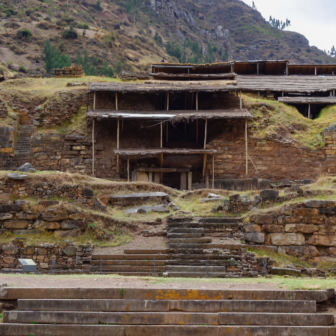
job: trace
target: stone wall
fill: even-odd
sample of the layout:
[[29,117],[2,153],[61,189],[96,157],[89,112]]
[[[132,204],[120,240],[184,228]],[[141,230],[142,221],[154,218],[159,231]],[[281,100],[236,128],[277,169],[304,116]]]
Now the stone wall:
[[303,203],[283,206],[279,212],[270,211],[259,215],[252,215],[244,227],[246,241],[254,244],[267,246],[271,250],[308,259],[319,257],[328,257],[336,258],[336,202],[332,201],[320,201],[308,200]]
[[0,270],[5,271],[17,271],[22,269],[22,266],[18,259],[31,259],[36,263],[38,272],[51,271],[53,260],[57,263],[53,267],[58,271],[62,270],[64,271],[73,270],[80,271],[89,270],[89,265],[91,258],[93,246],[89,243],[81,245],[76,245],[73,243],[67,243],[62,247],[58,245],[52,244],[25,245],[23,240],[15,240],[10,243],[0,243]]

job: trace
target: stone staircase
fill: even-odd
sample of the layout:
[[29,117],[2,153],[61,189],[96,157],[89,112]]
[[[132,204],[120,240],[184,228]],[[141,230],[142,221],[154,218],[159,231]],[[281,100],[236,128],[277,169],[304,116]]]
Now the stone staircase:
[[31,147],[30,140],[31,142],[31,137],[34,131],[34,126],[28,125],[20,125],[19,128],[18,133],[18,137],[15,143],[14,153],[15,155],[15,161],[18,161],[17,166],[21,165],[29,161],[30,157]]
[[214,336],[335,336],[334,315],[324,313],[317,313],[317,304],[328,303],[328,299],[334,300],[335,291],[327,291],[221,290],[114,288],[5,288],[0,291],[1,302],[13,302],[17,309],[3,312],[3,321],[0,325],[0,335],[12,336],[25,335],[44,336],[48,335],[59,336],[77,335],[88,336],[96,335],[107,336]]
[[90,272],[97,273],[114,273],[127,276],[151,276],[153,275],[162,276],[166,269],[166,262],[168,250],[125,250],[123,255],[93,255],[90,264]]

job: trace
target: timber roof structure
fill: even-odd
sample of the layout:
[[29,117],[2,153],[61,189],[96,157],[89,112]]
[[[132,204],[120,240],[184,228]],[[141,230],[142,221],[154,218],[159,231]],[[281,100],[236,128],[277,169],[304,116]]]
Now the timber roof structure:
[[168,120],[172,123],[186,121],[192,121],[198,119],[252,119],[253,117],[249,111],[244,109],[245,110],[205,110],[193,111],[189,110],[151,111],[137,110],[125,111],[117,110],[119,111],[105,110],[89,110],[87,113],[87,118],[90,119],[104,120],[109,119],[145,119]]
[[156,156],[162,154],[166,154],[185,155],[190,154],[188,155],[201,154],[216,154],[218,150],[210,149],[181,149],[159,148],[152,149],[142,148],[137,148],[135,149],[114,149],[115,154],[118,154],[122,156],[134,156],[132,157],[139,156],[147,156],[147,157],[151,155]]
[[332,96],[328,97],[302,97],[298,96],[300,97],[279,97],[277,101],[290,104],[336,104],[336,97]]

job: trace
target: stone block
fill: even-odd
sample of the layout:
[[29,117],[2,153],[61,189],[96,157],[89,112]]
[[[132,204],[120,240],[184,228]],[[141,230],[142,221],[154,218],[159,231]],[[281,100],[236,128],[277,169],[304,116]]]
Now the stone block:
[[0,218],[1,222],[3,220],[8,220],[13,219],[13,214],[9,213],[0,213]]
[[250,233],[257,232],[261,232],[261,228],[260,225],[254,224],[248,224],[250,225],[246,225],[244,226],[245,232]]
[[263,201],[270,200],[275,200],[277,199],[279,195],[279,191],[271,189],[265,189],[267,190],[262,190],[260,193],[260,197],[261,197]]
[[298,246],[303,245],[305,244],[305,240],[304,236],[300,233],[274,233],[270,235],[272,245],[281,246],[287,246],[291,245]]
[[300,270],[285,268],[278,268],[272,267],[271,272],[271,274],[278,275],[284,275],[295,276],[299,276],[301,275],[301,271]]
[[68,219],[68,214],[63,212],[46,212],[41,214],[41,219],[44,221],[49,221],[53,222],[57,221],[66,220]]
[[296,216],[310,216],[308,217],[314,216],[318,216],[319,214],[319,210],[316,208],[301,208],[297,209],[294,209],[293,211],[293,215]]
[[307,243],[313,245],[317,246],[336,247],[336,237],[334,234],[333,236],[327,235],[315,235],[315,234],[309,238]]
[[245,240],[250,241],[248,242],[259,243],[263,243],[265,240],[265,235],[262,233],[245,233],[244,236]]
[[319,230],[318,226],[314,225],[304,224],[297,224],[296,227],[297,232],[299,232],[309,234],[316,232]]
[[69,257],[75,256],[77,251],[77,247],[75,246],[69,246],[65,248],[61,251]]
[[28,228],[28,222],[24,220],[9,220],[4,222],[4,228],[9,229],[24,229]]
[[283,231],[283,226],[281,225],[263,225],[262,227],[262,231],[264,231],[270,233],[279,233]]
[[334,201],[324,200],[306,200],[304,203],[306,207],[311,208],[324,208],[333,207],[335,206],[335,202]]
[[285,227],[285,232],[290,233],[296,232],[296,224],[286,224]]
[[34,228],[37,229],[57,230],[60,228],[60,224],[57,222],[45,221],[41,220],[37,220],[34,225]]
[[273,224],[274,220],[274,216],[272,215],[258,215],[254,217],[253,218],[254,222],[258,224]]
[[19,253],[19,249],[16,245],[8,244],[3,246],[2,247],[2,252],[6,255],[15,255],[15,254]]
[[36,220],[40,215],[41,214],[27,213],[18,213],[16,214],[16,218],[17,218],[21,220]]
[[54,232],[54,236],[58,238],[75,238],[81,235],[81,231],[80,229],[76,229],[74,230],[60,231],[62,230],[56,231]]

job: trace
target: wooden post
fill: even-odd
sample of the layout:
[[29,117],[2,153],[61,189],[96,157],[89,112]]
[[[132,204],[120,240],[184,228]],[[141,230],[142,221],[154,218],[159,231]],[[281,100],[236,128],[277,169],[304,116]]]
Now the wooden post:
[[286,62],[286,76],[290,75],[289,74],[289,71],[288,62]]
[[167,92],[167,111],[169,111],[169,92]]
[[330,91],[330,96],[333,96],[333,91]]
[[164,147],[163,146],[163,127],[162,122],[161,120],[160,127],[160,148]]
[[259,63],[257,63],[257,75],[259,75]]
[[187,110],[187,100],[188,96],[187,95],[187,91],[185,94],[185,110]]
[[92,174],[93,178],[95,175],[94,171],[95,167],[94,162],[95,158],[95,154],[94,139],[95,124],[95,120],[93,118],[92,133]]
[[166,124],[166,143],[168,143],[169,137],[169,121],[167,121]]
[[[119,149],[119,143],[120,127],[120,121],[118,118],[117,123],[117,149]],[[119,174],[120,159],[120,155],[118,153],[117,155],[117,174]]]
[[198,142],[198,137],[199,139],[198,132],[198,119],[196,119],[196,142]]
[[231,64],[231,73],[235,72],[234,71],[234,64]]
[[[160,148],[163,148],[163,125],[161,120],[160,127]],[[161,153],[160,156],[160,167],[163,168],[163,153]],[[160,176],[160,178],[161,182],[160,180],[161,184],[163,180],[163,173],[161,173]],[[169,98],[169,92],[168,94],[168,100]],[[169,105],[169,104],[170,103],[166,104]]]
[[309,104],[308,107],[308,119],[310,119],[311,108],[311,104]]
[[317,68],[315,66],[315,76],[317,76]]
[[212,155],[212,189],[214,189],[214,172],[215,174],[214,163],[215,165],[214,155]]
[[[203,178],[205,175],[206,167],[207,155],[208,154],[204,153],[203,164]],[[207,134],[207,119],[205,119],[205,129],[204,144],[204,149],[206,148]]]
[[115,105],[117,111],[118,109],[118,96],[116,91],[115,96]]
[[192,190],[192,172],[189,172],[187,173],[188,177],[188,190]]
[[198,94],[200,93],[196,92],[196,111],[198,111]]
[[335,90],[333,90],[333,95],[335,98]]
[[284,92],[282,92],[282,97],[284,97]]
[[248,175],[248,141],[247,126],[247,120],[246,118],[245,125],[245,137],[246,153],[246,175]]
[[244,109],[243,108],[242,94],[241,90],[240,92],[240,110]]
[[94,91],[93,107],[93,110],[95,110],[96,104],[96,91]]
[[129,168],[129,157],[127,160],[127,170],[128,182],[130,182]]

